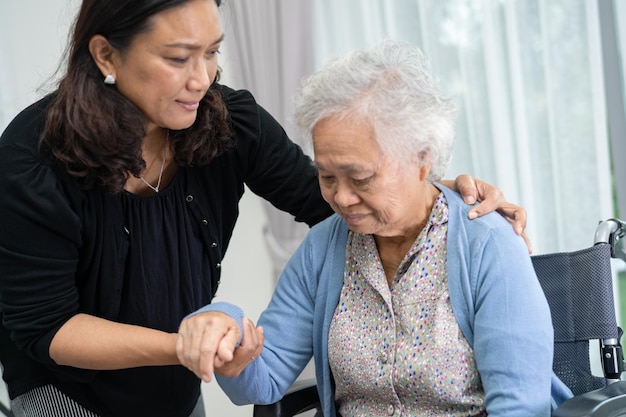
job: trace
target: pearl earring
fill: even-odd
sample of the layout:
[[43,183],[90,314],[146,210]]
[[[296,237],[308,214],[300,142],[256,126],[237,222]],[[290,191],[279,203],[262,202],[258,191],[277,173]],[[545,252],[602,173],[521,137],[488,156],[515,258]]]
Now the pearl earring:
[[110,85],[114,85],[116,82],[115,78],[111,73],[104,78],[104,83]]

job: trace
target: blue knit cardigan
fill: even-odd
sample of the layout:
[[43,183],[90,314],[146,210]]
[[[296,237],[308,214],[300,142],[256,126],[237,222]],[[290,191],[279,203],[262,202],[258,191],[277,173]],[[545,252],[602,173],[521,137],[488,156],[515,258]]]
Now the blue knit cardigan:
[[[447,260],[449,293],[454,314],[463,333],[474,349],[476,363],[486,395],[485,400],[489,417],[548,417],[556,406],[573,394],[552,372],[553,346],[553,332],[548,304],[536,277],[526,246],[507,221],[495,213],[470,221],[466,215],[470,208],[457,194],[436,183],[445,194],[449,209]],[[268,308],[262,314],[258,323],[264,327],[265,343],[262,355],[235,378],[217,376],[217,382],[235,404],[270,404],[281,398],[313,356],[315,360],[316,378],[325,417],[335,416],[334,385],[328,362],[328,331],[343,285],[345,253],[348,230],[346,223],[335,215],[313,227],[289,261],[280,278]]]

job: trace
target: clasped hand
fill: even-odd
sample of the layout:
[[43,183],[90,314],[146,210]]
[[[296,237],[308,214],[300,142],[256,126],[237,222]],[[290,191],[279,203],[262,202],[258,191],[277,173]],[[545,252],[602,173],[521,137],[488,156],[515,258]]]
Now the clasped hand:
[[242,319],[243,337],[236,321],[226,314],[220,312],[212,311],[197,314],[186,319],[180,324],[176,345],[176,354],[181,364],[191,370],[199,378],[205,382],[210,382],[214,372],[224,376],[234,377],[239,375],[248,365],[260,355],[263,347],[264,337],[262,328],[254,326],[252,322],[246,318]]

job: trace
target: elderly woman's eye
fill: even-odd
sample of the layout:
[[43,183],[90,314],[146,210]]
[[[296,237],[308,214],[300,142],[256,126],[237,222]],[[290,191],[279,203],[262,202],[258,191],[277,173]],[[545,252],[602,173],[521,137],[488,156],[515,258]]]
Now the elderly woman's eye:
[[358,179],[354,179],[352,180],[355,186],[363,186],[369,183],[371,177],[367,177],[369,178]]

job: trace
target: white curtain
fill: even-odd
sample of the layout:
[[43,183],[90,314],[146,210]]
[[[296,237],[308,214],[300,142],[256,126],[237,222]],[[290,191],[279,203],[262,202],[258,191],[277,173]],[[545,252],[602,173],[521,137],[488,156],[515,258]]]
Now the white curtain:
[[[310,0],[265,0],[261,2],[245,0],[229,0],[224,3],[222,16],[226,42],[224,58],[221,62],[224,72],[225,83],[234,88],[244,88],[251,91],[259,103],[280,122],[294,142],[300,143],[292,121],[292,113],[294,97],[303,77],[312,72],[311,25],[310,13],[311,4]],[[276,209],[268,203],[264,201],[268,222],[264,229],[264,235],[276,278],[284,265],[308,230],[307,226],[294,221],[293,217]]]
[[[224,16],[229,57],[223,64],[231,83],[250,89],[261,103],[280,121],[294,140],[298,141],[291,123],[293,97],[302,78],[313,70],[348,50],[369,45],[386,38],[402,39],[419,45],[431,59],[433,73],[440,79],[442,88],[456,102],[458,109],[457,136],[453,161],[446,177],[452,178],[461,173],[469,173],[500,187],[508,199],[526,208],[529,216],[528,230],[535,253],[574,250],[591,245],[597,221],[614,216],[597,4],[588,0],[399,0],[390,1],[370,0],[267,0],[260,2],[228,0]],[[278,271],[307,230],[269,206],[266,237]]]
[[610,167],[603,88],[601,51],[596,3],[588,0],[397,0],[386,2],[375,0],[316,0],[314,10],[315,67],[348,50],[368,45],[385,38],[403,39],[419,45],[431,59],[432,71],[440,80],[442,89],[455,100],[458,108],[457,140],[452,164],[446,177],[451,178],[460,173],[469,173],[501,187],[507,198],[526,208],[529,215],[528,231],[536,253],[581,249],[593,243],[594,230],[598,221],[613,216]]

